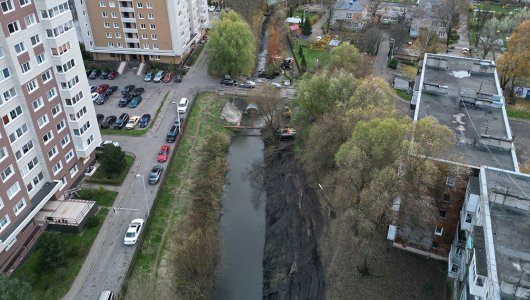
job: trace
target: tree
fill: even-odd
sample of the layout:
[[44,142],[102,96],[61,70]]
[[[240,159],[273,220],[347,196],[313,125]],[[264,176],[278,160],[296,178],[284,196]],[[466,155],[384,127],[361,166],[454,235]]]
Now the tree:
[[499,19],[493,18],[487,21],[483,27],[481,36],[479,42],[483,49],[482,58],[485,59],[488,54],[492,52],[495,59],[494,49],[497,44],[504,39],[503,37],[509,29],[511,20],[508,18]]
[[361,55],[356,47],[346,42],[343,42],[338,46],[333,49],[330,54],[330,60],[329,69],[332,71],[340,70],[344,70],[347,72],[355,74],[360,70],[358,66],[362,58]]
[[29,283],[23,281],[16,277],[9,277],[5,275],[0,275],[0,300],[29,300],[34,299],[31,293],[31,287]]
[[113,145],[109,144],[104,147],[103,153],[102,151],[99,158],[101,166],[107,175],[113,176],[121,173],[121,172],[126,166],[126,158],[125,154],[122,150],[121,147],[117,147]]
[[206,46],[206,50],[208,54],[208,68],[210,72],[220,74],[243,75],[249,75],[254,67],[256,47],[255,39],[249,26],[237,13],[231,11],[227,13],[222,13],[219,21],[209,33],[209,41]]
[[394,40],[392,44],[392,53],[398,52],[404,44],[408,41],[409,37],[409,30],[407,27],[402,24],[397,23],[392,25],[391,26],[389,30],[389,36]]
[[298,54],[301,58],[303,55],[303,49],[301,44],[300,43],[298,51]]
[[305,18],[305,19],[302,26],[302,34],[307,36],[312,34],[312,26],[310,22],[309,18]]
[[518,78],[530,76],[530,51],[529,47],[530,43],[530,36],[528,33],[530,29],[530,20],[522,22],[512,34],[509,39],[507,51],[502,55],[501,55],[497,61],[497,65],[500,75],[500,85],[504,90],[509,82],[510,84],[510,95],[513,95],[514,82]]
[[477,32],[475,44],[475,48],[479,47],[478,46],[482,31],[487,21],[493,18],[495,13],[491,11],[491,9],[492,3],[488,1],[486,2],[482,2],[481,8],[475,11],[475,19],[474,26]]
[[307,63],[305,59],[305,56],[304,55],[300,56],[302,57],[301,60],[301,64],[302,72],[306,72],[307,70]]
[[64,265],[69,254],[69,245],[66,244],[64,239],[60,239],[59,233],[54,233],[50,232],[45,234],[41,236],[37,245],[37,248],[40,252],[38,263],[38,270],[43,273],[61,266]]
[[325,15],[323,17],[327,18],[326,19],[325,23],[326,25],[324,31],[325,34],[329,33],[328,32],[335,13],[335,9],[336,1],[334,0],[322,0],[321,3],[325,11]]
[[293,17],[294,13],[293,8],[292,6],[289,6],[288,15],[288,17]]
[[377,55],[380,45],[382,38],[381,30],[374,26],[372,26],[361,32],[356,35],[353,40],[354,45],[358,47],[361,51],[371,55]]
[[446,51],[448,54],[449,48],[449,44],[451,35],[453,31],[459,28],[462,16],[466,13],[465,1],[459,0],[441,0],[437,8],[437,16],[440,21],[445,25],[446,41]]

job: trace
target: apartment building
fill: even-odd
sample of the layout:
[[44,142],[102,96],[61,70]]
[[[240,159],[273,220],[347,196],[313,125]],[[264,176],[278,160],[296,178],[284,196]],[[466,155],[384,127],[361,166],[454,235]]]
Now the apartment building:
[[96,60],[125,61],[153,61],[174,64],[179,63],[184,55],[188,53],[192,45],[201,39],[209,25],[207,0],[172,0],[164,1],[122,0],[103,0],[97,1],[75,0],[76,8],[84,43],[87,50],[91,52]]
[[69,6],[66,0],[0,0],[0,23],[2,27],[0,34],[0,114],[2,120],[0,124],[0,272],[7,272],[17,265],[46,226],[42,222],[36,221],[35,216],[49,200],[60,198],[63,193],[79,180],[85,170],[95,159],[94,150],[101,140],[94,109],[90,97],[89,87]]
[[387,1],[382,1],[377,3],[377,7],[373,7],[375,4],[367,0],[338,0],[335,5],[334,12],[332,18],[331,24],[336,27],[346,28],[358,30],[363,28],[366,24],[370,23],[372,16],[371,10],[375,9],[376,10],[375,14],[380,24],[393,24],[398,22],[400,18],[404,18],[408,21],[412,20],[416,9],[416,5],[406,1],[401,2]]

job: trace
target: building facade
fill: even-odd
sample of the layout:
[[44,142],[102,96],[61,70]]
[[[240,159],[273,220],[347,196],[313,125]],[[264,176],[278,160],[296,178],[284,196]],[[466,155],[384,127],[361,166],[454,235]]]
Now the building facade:
[[125,61],[153,61],[174,64],[179,63],[184,55],[190,51],[192,45],[201,39],[209,25],[207,0],[170,0],[166,1],[110,0],[91,1],[83,0],[75,0],[76,10],[81,28],[82,36],[86,49],[91,52],[96,60]]
[[79,180],[85,170],[95,159],[94,150],[101,140],[77,37],[73,25],[72,15],[67,0],[1,0],[0,23],[2,27],[0,34],[0,112],[2,120],[0,130],[0,272],[9,273],[20,261],[45,227],[44,223],[36,221],[34,217],[49,200],[60,198],[63,193]]

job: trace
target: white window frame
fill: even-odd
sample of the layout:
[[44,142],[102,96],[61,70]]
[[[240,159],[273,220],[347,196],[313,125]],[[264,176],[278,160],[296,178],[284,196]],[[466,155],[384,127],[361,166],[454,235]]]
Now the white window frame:
[[7,228],[10,224],[9,214],[8,216],[7,214],[2,218],[0,220],[0,232],[1,232]]
[[17,180],[7,191],[7,195],[10,201],[11,200],[21,191],[19,190],[21,190],[19,182]]
[[[13,210],[16,216],[18,216],[24,209],[27,206],[24,198],[23,198],[14,205],[16,206],[13,206]],[[20,203],[20,207],[19,205]]]

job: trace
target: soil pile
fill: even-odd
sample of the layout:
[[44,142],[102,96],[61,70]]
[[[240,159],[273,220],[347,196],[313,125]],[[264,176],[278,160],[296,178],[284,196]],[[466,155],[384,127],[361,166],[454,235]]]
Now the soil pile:
[[308,186],[303,168],[296,160],[293,150],[294,142],[282,142],[276,147],[265,141],[265,189],[267,194],[266,217],[266,235],[263,268],[264,266],[263,299],[325,299],[324,273],[320,259],[318,244],[319,239],[322,232],[323,220],[318,199],[314,190]]

